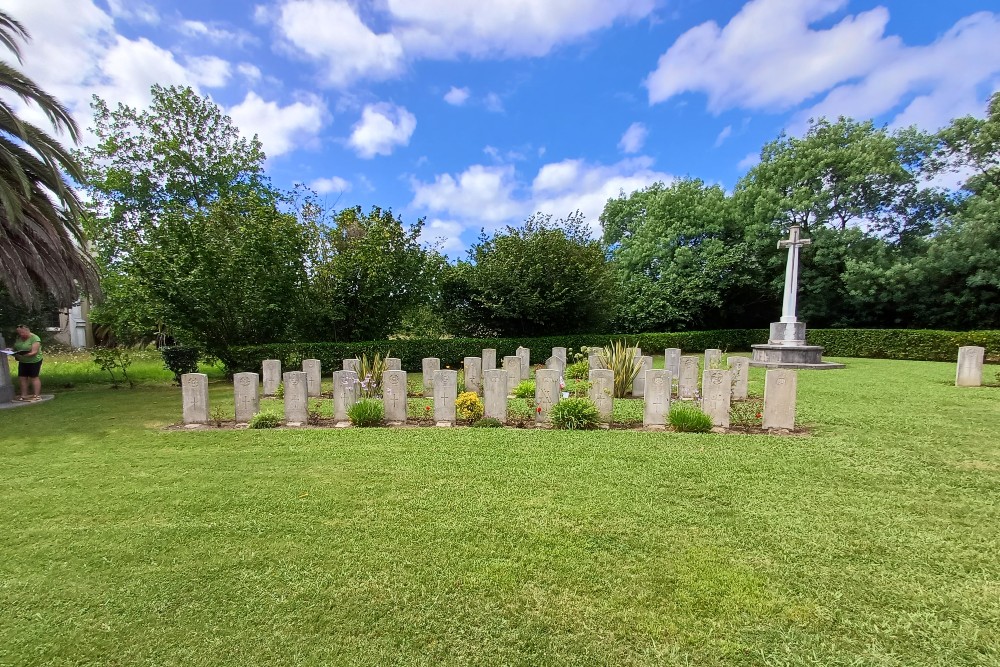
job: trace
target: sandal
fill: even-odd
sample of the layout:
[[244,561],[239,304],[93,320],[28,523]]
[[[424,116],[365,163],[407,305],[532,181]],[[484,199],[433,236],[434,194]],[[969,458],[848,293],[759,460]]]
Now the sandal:
[[14,400],[20,402],[25,402],[29,400],[28,398],[20,396],[16,396]]
[[25,400],[29,402],[34,402],[39,401],[41,400],[41,396],[37,395],[35,395]]

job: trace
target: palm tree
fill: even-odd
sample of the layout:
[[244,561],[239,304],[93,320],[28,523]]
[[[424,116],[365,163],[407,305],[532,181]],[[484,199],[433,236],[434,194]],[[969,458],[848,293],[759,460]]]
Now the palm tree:
[[[66,179],[65,174],[81,183],[83,177],[82,170],[72,155],[50,134],[17,116],[9,101],[13,95],[41,110],[58,133],[65,131],[74,142],[78,141],[78,129],[67,109],[17,68],[0,59],[0,283],[15,301],[28,305],[39,305],[41,295],[48,294],[60,305],[68,306],[78,299],[81,292],[100,293],[94,263],[84,251],[85,240],[81,224],[82,209],[78,197]],[[21,63],[20,42],[31,39],[24,26],[5,12],[0,11],[0,43]]]

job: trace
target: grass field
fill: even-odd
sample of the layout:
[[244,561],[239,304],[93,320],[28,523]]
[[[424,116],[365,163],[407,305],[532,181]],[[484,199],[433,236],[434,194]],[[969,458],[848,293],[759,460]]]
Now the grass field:
[[[180,395],[153,359],[136,363],[137,388],[114,391],[83,376],[84,361],[49,359],[42,376],[57,400],[0,413],[0,665],[906,665],[1000,665],[1000,388],[956,389],[953,364],[852,360],[844,371],[802,372],[799,381],[799,420],[812,428],[811,437],[724,436],[634,432],[566,432],[507,429],[306,430],[178,432],[161,428],[180,419]],[[232,406],[231,389],[211,367],[213,402]]]

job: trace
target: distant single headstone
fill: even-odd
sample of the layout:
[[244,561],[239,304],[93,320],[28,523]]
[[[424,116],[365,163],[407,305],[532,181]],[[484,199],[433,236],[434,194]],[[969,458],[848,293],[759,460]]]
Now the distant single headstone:
[[286,423],[293,423],[302,424],[308,422],[308,381],[306,373],[301,371],[291,371],[283,373],[284,393],[284,413]]
[[645,387],[646,371],[653,370],[653,360],[651,356],[640,356],[635,358],[635,362],[639,365],[639,370],[633,380],[632,395],[635,398],[643,397],[645,392]]
[[282,381],[281,368],[281,364],[280,360],[263,360],[263,394],[266,396],[274,396],[277,392],[278,388]]
[[503,368],[508,374],[508,394],[512,393],[521,380],[521,359],[517,356],[505,356],[503,359]]
[[633,354],[633,358],[635,361],[639,361],[643,355],[640,347],[637,344],[632,350]]
[[305,359],[302,363],[302,370],[307,374],[307,389],[309,397],[316,397],[321,395],[321,382],[322,378],[321,369],[321,364],[320,360],[314,359]]
[[481,357],[464,357],[464,369],[465,391],[481,393],[482,365],[482,361]]
[[348,411],[358,400],[358,390],[360,381],[358,375],[355,371],[345,370],[333,372],[334,419],[338,421],[349,420]]
[[239,423],[248,423],[260,410],[259,385],[259,377],[257,373],[245,372],[234,374],[234,387],[235,421]]
[[383,374],[382,386],[383,392],[384,415],[387,423],[405,423],[407,416],[407,375],[405,371],[397,370],[386,370]]
[[732,376],[732,400],[745,400],[748,396],[748,383],[749,365],[750,361],[748,358],[739,356],[729,356],[727,359]]
[[600,352],[596,351],[590,351],[588,354],[588,362],[589,370],[600,370],[604,368],[603,362],[601,361],[601,357]]
[[666,370],[654,370],[650,369],[644,371],[644,403],[643,426],[666,426],[669,412],[672,383],[671,377]]
[[360,376],[360,359],[356,358],[349,359],[344,359],[342,363],[342,370],[347,371],[352,371],[356,373]]
[[708,369],[703,372],[702,391],[702,410],[711,418],[714,425],[728,428],[730,423],[730,415],[732,380],[730,371],[718,369]]
[[401,367],[401,359],[388,357],[385,360],[385,370],[396,371],[402,370]]
[[530,373],[531,369],[530,364],[530,352],[529,348],[523,347],[517,347],[516,354],[521,360],[521,373],[520,378],[522,381],[530,379]]
[[536,405],[535,418],[536,423],[546,423],[550,421],[549,416],[550,409],[559,401],[561,395],[560,380],[561,376],[557,370],[550,369],[536,371],[535,382],[535,401]]
[[183,424],[199,424],[208,423],[210,418],[209,412],[208,379],[207,374],[197,373],[190,373],[181,375],[183,410]]
[[797,375],[795,371],[782,369],[767,370],[765,376],[764,403],[762,425],[764,429],[794,429],[795,425],[797,382]]
[[680,399],[694,399],[698,392],[698,358],[694,356],[682,356],[680,362],[680,371],[678,385],[678,394]]
[[665,351],[665,357],[664,368],[671,376],[673,382],[678,382],[680,374],[680,367],[682,351],[678,348],[667,348]]
[[985,348],[976,346],[959,347],[955,386],[981,386],[983,377],[983,368],[985,352]]
[[567,349],[564,347],[552,347],[552,356],[561,359],[564,370],[567,363]]
[[566,364],[563,358],[553,355],[546,360],[545,365],[546,370],[553,370],[558,371],[561,377],[565,374]]
[[456,422],[457,376],[457,371],[451,370],[437,370],[434,374],[434,420],[439,425],[445,424],[452,425]]
[[497,368],[497,354],[496,349],[488,348],[482,350],[482,367],[484,372],[488,370],[493,370]]
[[425,397],[432,397],[434,394],[434,375],[436,371],[440,370],[440,358],[424,358],[422,361],[423,391]]
[[704,365],[703,370],[716,370],[721,369],[722,357],[722,351],[719,349],[706,349],[704,353]]
[[496,419],[506,423],[507,414],[508,373],[502,369],[491,369],[484,371],[484,417]]
[[614,376],[613,371],[606,369],[591,369],[588,378],[591,386],[588,393],[590,400],[594,402],[598,409],[598,412],[602,420],[611,420],[613,409],[614,385]]

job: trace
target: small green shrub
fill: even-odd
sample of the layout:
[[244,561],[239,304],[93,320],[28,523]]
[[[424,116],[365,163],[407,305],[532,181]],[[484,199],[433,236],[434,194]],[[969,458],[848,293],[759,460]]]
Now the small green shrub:
[[277,428],[281,426],[283,422],[282,417],[276,414],[268,412],[260,412],[253,416],[249,422],[248,427],[251,429],[264,429]]
[[749,430],[755,427],[760,427],[762,423],[763,400],[758,398],[754,398],[746,401],[732,402],[730,409],[730,423],[733,428]]
[[481,418],[469,424],[471,427],[482,428],[498,428],[503,426],[501,421],[495,418]]
[[175,383],[180,384],[181,380],[181,375],[189,373],[197,372],[200,353],[198,349],[188,346],[177,345],[173,346],[166,346],[159,349],[164,362],[164,368],[172,372],[174,376]]
[[381,401],[369,398],[365,398],[358,401],[348,409],[348,417],[352,424],[357,427],[371,427],[381,425],[384,419],[384,407]]
[[513,395],[518,398],[530,399],[534,399],[536,387],[534,380],[524,380],[517,385],[514,390]]
[[595,404],[588,398],[568,398],[561,400],[552,407],[549,412],[549,418],[554,427],[558,429],[581,430],[596,428],[600,422],[598,410]]
[[565,378],[572,380],[584,380],[588,378],[589,370],[589,361],[585,359],[571,364],[565,369]]
[[117,378],[116,371],[120,371],[124,381],[128,382],[130,388],[134,386],[134,382],[127,376],[127,370],[132,364],[132,360],[130,352],[125,348],[118,346],[112,347],[96,348],[92,351],[93,361],[97,365],[103,370],[109,373],[111,379],[112,387],[117,389],[122,379]]
[[279,384],[275,391],[274,396],[277,399],[284,399],[284,385],[282,380]]
[[669,416],[669,420],[672,427],[679,432],[693,432],[698,433],[709,432],[713,425],[711,417],[704,412],[696,405],[692,403],[676,402],[671,405]]
[[456,400],[456,411],[459,418],[466,420],[479,420],[484,415],[484,407],[482,402],[478,395],[474,392],[464,392],[459,394]]

